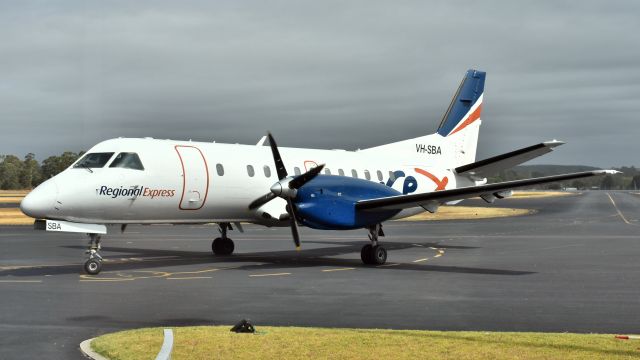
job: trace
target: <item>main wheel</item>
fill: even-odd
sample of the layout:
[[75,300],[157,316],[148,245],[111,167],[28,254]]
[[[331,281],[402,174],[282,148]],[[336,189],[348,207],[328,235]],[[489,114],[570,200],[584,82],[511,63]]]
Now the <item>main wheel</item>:
[[373,263],[372,254],[372,248],[373,248],[371,244],[366,244],[368,245],[363,246],[361,250],[361,259],[364,264],[371,264]]
[[234,249],[234,244],[232,240],[228,238],[225,239],[221,238],[216,238],[212,243],[212,250],[215,255],[229,255],[233,253]]
[[377,246],[372,247],[371,255],[372,263],[377,265],[381,265],[385,263],[387,258],[387,252],[385,248],[379,245]]
[[84,265],[84,269],[87,274],[92,275],[97,275],[101,270],[101,261],[92,258],[92,259],[87,260]]

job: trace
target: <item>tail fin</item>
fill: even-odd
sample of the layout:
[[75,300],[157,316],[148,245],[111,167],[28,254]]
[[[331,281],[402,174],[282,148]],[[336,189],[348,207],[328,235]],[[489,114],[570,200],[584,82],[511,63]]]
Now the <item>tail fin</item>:
[[442,119],[437,131],[438,134],[445,137],[452,135],[462,130],[480,118],[482,107],[482,99],[486,74],[487,73],[475,70],[468,70]]
[[436,133],[411,139],[362,150],[372,153],[378,153],[382,156],[397,156],[402,158],[406,164],[421,164],[428,163],[432,166],[443,167],[452,169],[475,161],[476,150],[480,123],[480,117],[486,73],[474,69],[468,70],[443,117]]

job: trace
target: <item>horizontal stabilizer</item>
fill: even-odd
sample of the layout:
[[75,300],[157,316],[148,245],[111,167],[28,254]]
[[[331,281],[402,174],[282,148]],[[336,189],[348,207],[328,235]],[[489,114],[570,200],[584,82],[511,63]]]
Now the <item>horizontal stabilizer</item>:
[[519,180],[453,189],[418,194],[400,195],[381,198],[357,201],[355,206],[357,210],[378,210],[401,209],[422,206],[429,206],[433,207],[434,203],[443,203],[455,200],[459,200],[477,196],[502,198],[505,191],[515,188],[523,187],[553,182],[569,180],[594,176],[599,176],[619,173],[614,170],[596,170],[590,171]]
[[461,175],[471,175],[480,178],[495,174],[502,170],[508,169],[550,152],[556,147],[565,143],[561,141],[552,140],[496,156],[458,167],[454,170]]

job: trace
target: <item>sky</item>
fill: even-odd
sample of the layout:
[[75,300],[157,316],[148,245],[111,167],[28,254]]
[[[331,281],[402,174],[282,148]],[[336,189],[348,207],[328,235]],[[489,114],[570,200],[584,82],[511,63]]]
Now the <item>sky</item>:
[[281,146],[355,150],[433,133],[467,68],[487,71],[478,154],[478,160],[554,138],[568,143],[533,163],[590,165],[602,167],[639,165],[640,63],[640,1],[236,1],[0,1],[0,154],[24,155],[32,151],[39,160],[64,151],[82,151],[103,140],[121,136],[254,144],[270,129]]

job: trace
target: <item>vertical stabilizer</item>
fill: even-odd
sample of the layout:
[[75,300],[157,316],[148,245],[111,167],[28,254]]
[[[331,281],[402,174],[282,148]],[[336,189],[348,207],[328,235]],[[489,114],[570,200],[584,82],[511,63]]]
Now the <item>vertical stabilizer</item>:
[[483,93],[486,73],[481,71],[471,69],[467,71],[441,121],[436,133],[432,134],[363,150],[371,153],[375,153],[385,157],[402,158],[405,164],[427,164],[434,166],[448,168],[455,168],[475,161],[477,143],[481,121],[480,117],[482,109]]
[[468,70],[442,119],[437,131],[441,136],[449,136],[461,131],[480,118],[482,107],[482,99],[486,74],[487,73],[475,70]]

